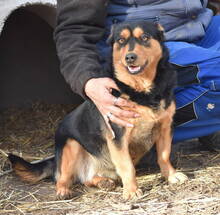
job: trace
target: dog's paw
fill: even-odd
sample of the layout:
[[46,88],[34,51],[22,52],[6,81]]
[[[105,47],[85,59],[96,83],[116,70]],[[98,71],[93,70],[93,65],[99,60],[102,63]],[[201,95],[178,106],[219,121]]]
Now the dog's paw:
[[129,189],[124,189],[123,194],[123,199],[128,200],[136,199],[142,196],[143,194],[142,190],[140,189],[136,189],[135,191],[127,190]]
[[113,179],[105,178],[107,179],[104,179],[97,183],[97,187],[101,189],[101,190],[110,191],[114,190],[116,188],[116,184],[115,181],[111,180]]
[[175,173],[169,176],[168,179],[168,183],[170,184],[174,184],[178,183],[181,184],[188,180],[188,177],[184,174],[180,172],[175,172]]
[[57,200],[64,200],[71,199],[74,195],[73,196],[73,191],[72,191],[68,188],[59,188],[59,190],[57,190],[56,197]]

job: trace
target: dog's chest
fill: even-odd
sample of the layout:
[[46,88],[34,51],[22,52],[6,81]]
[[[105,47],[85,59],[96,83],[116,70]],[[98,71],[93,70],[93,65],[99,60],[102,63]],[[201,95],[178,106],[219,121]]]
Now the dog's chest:
[[152,139],[154,135],[153,136],[156,127],[158,127],[158,123],[153,121],[146,121],[144,120],[140,122],[135,124],[135,128],[133,129],[132,130],[130,135],[129,142],[134,144],[145,144],[145,143],[148,139]]
[[133,120],[134,128],[130,129],[127,130],[129,149],[132,159],[136,164],[142,156],[151,149],[155,141],[159,134],[160,126],[160,111],[154,111],[151,109],[146,107],[142,107],[138,109],[141,116],[140,118]]

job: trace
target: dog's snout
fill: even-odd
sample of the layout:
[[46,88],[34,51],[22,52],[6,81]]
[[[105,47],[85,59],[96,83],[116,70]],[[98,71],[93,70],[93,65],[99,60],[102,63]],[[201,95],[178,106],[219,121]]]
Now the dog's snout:
[[127,63],[134,63],[137,58],[137,55],[134,53],[130,53],[126,55],[125,59]]

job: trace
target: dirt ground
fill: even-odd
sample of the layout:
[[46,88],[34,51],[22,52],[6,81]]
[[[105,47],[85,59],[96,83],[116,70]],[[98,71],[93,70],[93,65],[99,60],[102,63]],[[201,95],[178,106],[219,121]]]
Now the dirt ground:
[[119,185],[115,191],[109,192],[104,191],[93,188],[87,188],[79,184],[72,186],[76,194],[72,200],[56,201],[55,196],[55,188],[53,182],[49,179],[33,185],[22,182],[10,171],[10,166],[4,154],[10,152],[17,154],[30,161],[37,160],[53,155],[54,132],[58,124],[65,114],[75,108],[70,105],[50,105],[39,103],[35,103],[30,109],[11,109],[0,112],[0,210],[0,214],[23,214],[28,215],[32,214],[53,215],[71,215],[75,214],[104,215],[189,215],[215,215],[220,214],[220,154],[203,149],[199,145],[195,140],[182,143],[174,146],[172,159],[175,167],[189,176],[189,181],[181,185],[170,186],[161,176],[157,167],[147,164],[142,164],[137,171],[137,177],[139,185],[144,192],[144,194],[141,198],[134,201],[125,202],[122,198],[122,189]]

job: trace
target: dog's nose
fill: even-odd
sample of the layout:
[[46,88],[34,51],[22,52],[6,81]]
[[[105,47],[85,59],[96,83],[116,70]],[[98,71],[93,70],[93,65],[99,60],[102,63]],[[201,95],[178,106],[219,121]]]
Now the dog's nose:
[[125,59],[127,63],[134,63],[137,58],[137,55],[134,53],[130,53],[126,55]]

